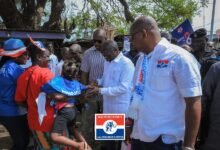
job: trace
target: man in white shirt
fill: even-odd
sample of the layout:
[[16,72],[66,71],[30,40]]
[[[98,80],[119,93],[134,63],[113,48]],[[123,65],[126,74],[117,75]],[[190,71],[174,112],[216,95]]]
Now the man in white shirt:
[[[134,47],[145,54],[140,57],[137,63],[134,78],[134,91],[132,101],[128,111],[128,115],[134,122],[133,127],[131,124],[132,121],[125,121],[129,123],[131,132],[131,149],[134,150],[148,150],[146,149],[155,150],[180,150],[183,142],[182,150],[194,150],[194,146],[200,122],[201,112],[201,78],[199,70],[199,65],[195,58],[190,53],[179,47],[172,44],[164,38],[161,38],[158,26],[154,18],[142,16],[135,20],[131,27],[130,31]],[[129,135],[127,131],[127,140],[129,140]]]
[[55,70],[55,74],[56,78],[57,76],[61,76],[62,72],[62,68],[64,63],[64,59],[65,60],[69,59],[69,48],[68,47],[64,47],[62,48],[61,49],[61,55],[62,59],[60,61],[57,65]]
[[49,58],[50,56],[49,68],[54,74],[55,76],[56,72],[56,67],[58,63],[58,59],[56,55],[54,53],[54,46],[52,42],[50,42],[46,44],[46,48],[50,51],[50,55]]
[[[103,75],[101,79],[98,79],[98,85],[102,87],[93,87],[93,89],[88,93],[98,93],[102,95],[103,95],[103,113],[123,113],[123,114],[127,113],[128,107],[130,103],[132,86],[132,81],[134,70],[134,66],[130,59],[129,59],[122,54],[119,50],[116,42],[111,40],[108,40],[103,43],[101,52],[107,61],[105,61],[104,66],[104,71]],[[105,150],[116,150],[116,142],[114,141],[107,141],[105,145]]]

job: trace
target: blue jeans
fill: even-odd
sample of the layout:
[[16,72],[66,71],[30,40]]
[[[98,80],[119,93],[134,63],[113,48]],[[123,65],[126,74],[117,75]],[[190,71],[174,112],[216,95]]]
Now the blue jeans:
[[181,141],[177,143],[169,144],[167,144],[163,143],[161,136],[159,138],[152,142],[144,142],[139,140],[133,139],[132,138],[131,145],[131,150],[181,150],[182,141],[181,143]]

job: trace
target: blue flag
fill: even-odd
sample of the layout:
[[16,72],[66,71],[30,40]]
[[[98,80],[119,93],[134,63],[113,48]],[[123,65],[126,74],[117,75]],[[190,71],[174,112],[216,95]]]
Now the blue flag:
[[191,24],[189,20],[187,18],[186,20],[174,29],[171,33],[172,37],[176,39],[179,46],[184,45],[182,44],[186,44],[191,45],[191,41],[190,34],[194,33],[193,32],[193,29]]

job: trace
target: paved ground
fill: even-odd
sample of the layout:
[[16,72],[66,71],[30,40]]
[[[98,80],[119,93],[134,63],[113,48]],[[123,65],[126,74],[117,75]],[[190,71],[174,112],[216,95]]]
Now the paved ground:
[[8,133],[6,129],[0,124],[0,150],[9,150],[12,144],[12,142]]

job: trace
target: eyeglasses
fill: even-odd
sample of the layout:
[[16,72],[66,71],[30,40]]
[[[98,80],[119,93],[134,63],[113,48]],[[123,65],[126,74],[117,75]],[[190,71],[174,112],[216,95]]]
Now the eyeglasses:
[[96,43],[96,42],[100,44],[103,42],[100,40],[95,40],[94,38],[93,42]]

